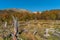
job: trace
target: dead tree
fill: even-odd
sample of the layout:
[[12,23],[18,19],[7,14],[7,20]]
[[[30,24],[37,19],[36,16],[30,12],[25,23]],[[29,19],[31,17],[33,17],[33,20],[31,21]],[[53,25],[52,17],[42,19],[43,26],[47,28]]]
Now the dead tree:
[[7,27],[7,22],[5,20],[4,27]]
[[47,32],[49,32],[49,29],[46,29],[44,36],[47,37],[51,35]]
[[13,39],[13,40],[17,40],[18,28],[18,23],[17,18],[16,18],[13,16],[12,15],[14,27]]

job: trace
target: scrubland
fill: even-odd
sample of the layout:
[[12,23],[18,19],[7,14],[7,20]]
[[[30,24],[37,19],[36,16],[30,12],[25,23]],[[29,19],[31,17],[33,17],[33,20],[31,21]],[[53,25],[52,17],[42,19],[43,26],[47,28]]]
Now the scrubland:
[[[59,40],[60,38],[60,20],[31,20],[29,21],[19,21],[18,28],[18,37],[16,37],[20,40]],[[9,24],[8,22],[6,27],[4,27],[4,23],[0,23],[0,40],[12,40],[12,36],[10,35],[14,32],[14,28],[13,24]]]

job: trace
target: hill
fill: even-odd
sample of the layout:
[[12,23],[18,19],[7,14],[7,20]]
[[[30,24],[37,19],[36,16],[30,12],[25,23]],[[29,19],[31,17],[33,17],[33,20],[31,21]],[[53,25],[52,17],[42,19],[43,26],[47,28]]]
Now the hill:
[[12,20],[12,16],[11,18],[12,15],[18,18],[18,20],[22,21],[31,20],[60,20],[60,10],[59,9],[51,10],[44,11],[40,12],[39,11],[35,12],[33,12],[23,9],[17,9],[13,8],[15,9],[10,9],[0,10],[0,20],[3,21]]

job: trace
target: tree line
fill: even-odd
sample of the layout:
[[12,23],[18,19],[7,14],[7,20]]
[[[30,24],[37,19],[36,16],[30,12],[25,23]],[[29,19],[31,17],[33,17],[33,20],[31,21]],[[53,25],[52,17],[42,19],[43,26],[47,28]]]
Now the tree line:
[[12,19],[11,15],[12,17],[12,15],[18,18],[18,20],[22,21],[31,20],[60,20],[60,10],[56,9],[58,10],[50,10],[42,11],[41,13],[38,11],[35,13],[29,11],[25,11],[21,12],[23,11],[19,12],[11,10],[6,11],[8,10],[0,10],[0,21],[11,21]]

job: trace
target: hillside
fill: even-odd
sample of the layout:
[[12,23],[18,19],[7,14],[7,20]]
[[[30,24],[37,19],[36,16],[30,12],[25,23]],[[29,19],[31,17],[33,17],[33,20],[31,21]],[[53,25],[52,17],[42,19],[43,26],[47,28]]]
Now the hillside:
[[12,20],[12,16],[11,18],[12,15],[18,18],[18,20],[22,21],[31,20],[60,20],[60,10],[58,9],[54,10],[50,10],[39,12],[40,11],[34,12],[33,12],[23,9],[7,9],[3,10],[0,10],[0,20],[3,21]]
[[28,11],[30,10],[21,9],[17,9],[13,8],[15,9],[10,9],[0,10],[0,39],[3,40],[17,40],[15,39],[20,40],[59,40],[60,38],[60,10],[58,9],[54,10],[50,10],[39,12],[41,11],[34,12]]

